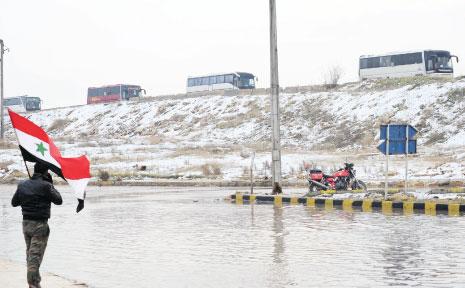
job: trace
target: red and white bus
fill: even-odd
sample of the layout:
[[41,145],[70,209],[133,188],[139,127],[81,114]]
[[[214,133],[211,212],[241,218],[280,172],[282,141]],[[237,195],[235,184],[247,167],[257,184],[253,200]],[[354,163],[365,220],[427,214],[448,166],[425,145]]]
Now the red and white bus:
[[87,104],[107,103],[111,102],[115,102],[123,100],[128,100],[134,97],[139,97],[145,94],[145,90],[141,88],[141,86],[136,85],[119,84],[113,85],[97,87],[89,87],[87,97]]

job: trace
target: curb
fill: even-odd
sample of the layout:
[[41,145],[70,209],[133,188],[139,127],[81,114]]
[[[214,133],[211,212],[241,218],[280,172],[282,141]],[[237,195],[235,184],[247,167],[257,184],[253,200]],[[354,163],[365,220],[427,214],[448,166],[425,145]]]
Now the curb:
[[362,200],[346,199],[331,199],[307,197],[283,196],[259,195],[254,195],[237,193],[230,196],[236,204],[242,204],[247,203],[251,204],[256,203],[273,204],[280,207],[284,204],[296,205],[301,204],[311,207],[323,207],[329,210],[336,207],[341,208],[346,211],[352,211],[356,209],[366,212],[380,211],[386,214],[390,214],[394,212],[402,212],[405,214],[422,213],[427,215],[446,214],[450,216],[459,216],[465,213],[465,204],[451,202],[445,203],[438,203],[435,201],[401,201],[375,200],[367,198]]

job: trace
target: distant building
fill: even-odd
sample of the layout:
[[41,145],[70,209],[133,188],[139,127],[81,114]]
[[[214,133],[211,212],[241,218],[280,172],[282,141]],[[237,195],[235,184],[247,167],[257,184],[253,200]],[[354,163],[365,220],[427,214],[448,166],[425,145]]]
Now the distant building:
[[438,50],[417,50],[417,51],[390,53],[379,55],[360,56],[359,65],[359,74],[360,80],[378,78],[385,78],[404,77],[425,75],[434,76],[440,76],[453,77],[453,69],[452,58],[455,58],[458,63],[458,57],[450,54],[450,51]]
[[203,76],[193,77],[188,77],[187,82],[187,92],[195,92],[206,91],[240,89],[255,89],[255,77],[252,73],[238,72],[233,72],[229,73],[212,74]]
[[145,90],[141,88],[141,86],[136,85],[116,84],[118,85],[113,85],[97,87],[92,87],[88,88],[87,99],[87,104],[106,103],[119,101],[124,100],[128,100],[134,97],[139,97],[145,94]]

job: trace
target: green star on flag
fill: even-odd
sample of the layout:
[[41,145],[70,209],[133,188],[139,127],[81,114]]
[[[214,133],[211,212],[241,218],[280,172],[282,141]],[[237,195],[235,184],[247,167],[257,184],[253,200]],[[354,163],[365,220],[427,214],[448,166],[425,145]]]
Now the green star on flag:
[[35,144],[37,145],[37,149],[36,151],[41,153],[42,155],[43,157],[45,153],[46,150],[47,152],[47,150],[44,146],[42,142],[39,144]]

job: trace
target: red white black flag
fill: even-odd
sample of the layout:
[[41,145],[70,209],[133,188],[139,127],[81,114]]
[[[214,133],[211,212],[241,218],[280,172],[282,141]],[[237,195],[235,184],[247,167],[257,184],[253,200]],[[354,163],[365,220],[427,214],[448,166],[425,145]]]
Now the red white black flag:
[[68,182],[73,189],[77,198],[83,200],[85,197],[85,190],[90,178],[90,163],[88,159],[85,155],[75,158],[68,158],[62,157],[60,152],[46,132],[38,126],[29,120],[8,109],[8,111],[13,127],[15,130],[22,155],[26,162],[40,162],[48,166],[49,169]]

